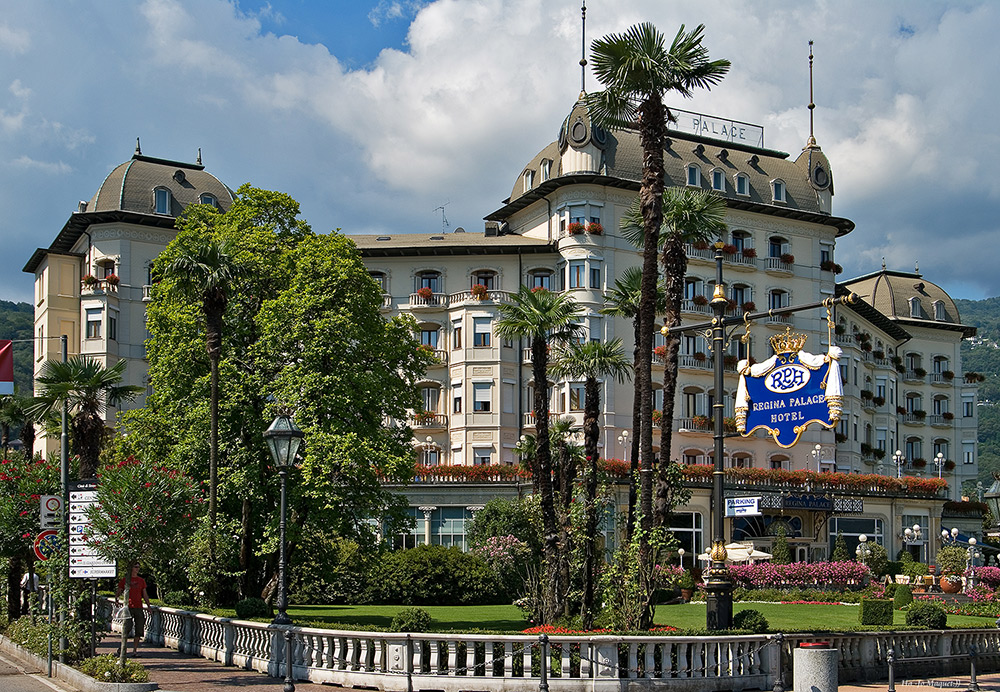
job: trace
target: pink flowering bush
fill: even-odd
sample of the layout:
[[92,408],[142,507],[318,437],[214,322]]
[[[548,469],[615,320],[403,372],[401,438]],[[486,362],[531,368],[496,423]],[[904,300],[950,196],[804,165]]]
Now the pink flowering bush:
[[730,565],[729,571],[735,585],[747,587],[766,588],[781,584],[799,586],[815,584],[834,584],[861,583],[871,577],[871,572],[866,566],[850,561],[843,562],[795,563],[780,565],[765,563],[746,565]]
[[485,559],[493,568],[505,568],[513,566],[516,561],[529,553],[528,544],[512,535],[504,536],[492,536],[486,539],[484,543],[472,551]]
[[38,530],[40,496],[46,494],[59,494],[59,466],[43,460],[25,459],[19,455],[12,459],[0,459],[0,555],[11,556],[26,550]]
[[1000,588],[1000,568],[996,567],[980,567],[976,569],[976,579],[979,584],[993,590]]

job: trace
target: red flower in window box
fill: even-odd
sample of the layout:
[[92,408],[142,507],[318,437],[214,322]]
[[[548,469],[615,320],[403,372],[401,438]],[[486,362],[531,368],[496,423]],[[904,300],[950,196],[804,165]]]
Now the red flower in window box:
[[742,255],[744,258],[748,258],[752,259],[757,257],[757,252],[755,248],[749,247],[744,247],[742,250]]
[[430,300],[433,296],[433,290],[429,287],[425,286],[418,289],[416,293],[419,298],[426,300]]
[[582,234],[585,230],[584,224],[577,222],[573,222],[567,225],[567,232],[571,235]]
[[707,297],[702,295],[697,295],[691,300],[695,305],[702,306],[708,305],[709,302]]
[[741,307],[741,311],[746,312],[752,312],[756,311],[756,304],[752,301],[745,301]]
[[782,253],[779,258],[783,263],[788,264],[793,264],[795,260],[794,254],[788,253]]
[[603,232],[603,226],[598,222],[592,222],[587,225],[587,233],[595,235],[601,235]]
[[654,347],[653,352],[655,357],[661,360],[666,357],[666,346],[662,345]]
[[116,274],[112,273],[105,276],[105,281],[111,286],[118,286],[120,281],[119,277]]
[[88,287],[92,287],[97,285],[99,281],[94,275],[88,273],[81,278],[81,282]]
[[732,244],[724,244],[722,248],[723,254],[728,255],[735,255],[738,250],[736,246]]
[[531,293],[536,293],[547,290],[544,286],[536,286],[531,289]]
[[485,300],[488,296],[488,291],[485,285],[480,284],[476,284],[471,287],[471,293],[472,297],[478,300]]

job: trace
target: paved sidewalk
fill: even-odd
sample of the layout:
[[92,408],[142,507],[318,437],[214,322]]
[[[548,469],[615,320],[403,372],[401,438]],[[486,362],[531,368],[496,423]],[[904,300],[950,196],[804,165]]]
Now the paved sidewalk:
[[[161,690],[171,692],[207,692],[237,688],[256,688],[260,690],[280,690],[284,681],[266,675],[222,664],[199,657],[189,656],[170,648],[141,644],[136,660],[144,665],[149,673],[150,680],[157,683]],[[121,635],[106,634],[98,647],[98,654],[117,653]],[[296,681],[296,686],[311,684],[307,680]],[[132,659],[130,640],[129,645],[129,655]]]

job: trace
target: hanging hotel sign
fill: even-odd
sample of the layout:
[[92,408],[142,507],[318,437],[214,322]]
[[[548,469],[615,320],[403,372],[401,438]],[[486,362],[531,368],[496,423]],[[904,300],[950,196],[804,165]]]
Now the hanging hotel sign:
[[842,386],[838,361],[842,349],[832,345],[826,355],[813,355],[801,350],[807,338],[805,334],[794,333],[788,329],[783,333],[770,338],[775,355],[763,363],[750,365],[745,360],[739,364],[740,378],[735,409],[737,429],[743,436],[748,436],[759,429],[766,431],[780,447],[787,448],[794,446],[810,424],[816,423],[826,428],[833,428],[839,419],[842,405]]
[[782,509],[788,510],[793,509],[817,511],[830,512],[834,511],[834,503],[833,499],[821,495],[806,494],[802,495],[790,495],[782,498]]

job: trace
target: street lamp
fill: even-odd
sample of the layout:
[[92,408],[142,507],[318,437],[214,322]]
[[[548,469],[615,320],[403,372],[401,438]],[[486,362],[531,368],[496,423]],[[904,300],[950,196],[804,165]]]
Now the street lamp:
[[944,454],[942,452],[938,452],[935,457],[934,461],[937,466],[939,480],[942,476],[942,471],[945,460]]
[[683,564],[683,560],[685,553],[686,552],[684,548],[679,548],[677,552],[679,557],[681,570],[682,568],[682,571],[684,566]]
[[279,533],[280,548],[279,559],[279,578],[277,603],[278,613],[272,623],[279,625],[291,625],[292,621],[287,614],[287,566],[286,521],[287,508],[286,491],[288,470],[294,465],[297,452],[304,437],[303,432],[297,428],[289,415],[279,414],[263,434],[274,462],[278,469],[281,482]]
[[903,531],[902,537],[904,542],[908,544],[915,544],[920,542],[922,538],[922,531],[919,524],[914,524],[912,528],[908,527]]
[[432,465],[431,462],[431,453],[434,448],[433,439],[429,434],[425,439],[424,448],[424,464],[428,466]]
[[627,461],[628,457],[628,437],[629,433],[628,430],[623,430],[617,439],[618,443],[622,446],[622,459]]
[[864,533],[859,536],[859,544],[856,549],[856,554],[862,565],[865,565],[867,560],[872,555],[872,548],[867,544],[868,538]]
[[901,478],[902,468],[906,460],[904,455],[900,450],[896,450],[893,455],[892,459],[894,463],[897,467],[897,478]]
[[822,452],[822,447],[820,444],[816,444],[811,453],[813,458],[816,472],[820,472],[820,463]]

